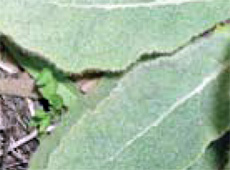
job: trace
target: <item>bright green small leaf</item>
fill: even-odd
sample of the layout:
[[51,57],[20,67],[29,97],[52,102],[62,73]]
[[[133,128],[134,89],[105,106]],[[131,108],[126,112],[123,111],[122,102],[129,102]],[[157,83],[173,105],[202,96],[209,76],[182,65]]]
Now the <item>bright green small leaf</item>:
[[55,95],[57,91],[57,84],[55,83],[51,83],[41,88],[40,89],[41,93],[42,93],[44,98],[48,100],[49,100],[51,96]]
[[47,73],[42,72],[41,75],[40,79],[38,79],[38,85],[41,85],[39,89],[41,92],[44,98],[48,99],[46,100],[51,100],[52,98],[52,96],[56,95],[58,86],[58,84],[56,80],[54,78],[51,71],[45,72]]
[[39,110],[41,109],[37,110],[36,110],[35,114],[35,118],[38,119],[43,119],[49,116],[48,115],[44,110]]
[[54,81],[53,80],[52,70],[51,72],[50,69],[46,68],[42,70],[42,71],[37,78],[37,82],[36,82],[38,86],[42,86],[47,85],[47,81],[48,82]]
[[61,96],[57,94],[56,94],[54,95],[53,95],[49,97],[49,101],[52,107],[53,107],[57,110],[61,110],[62,109],[64,105],[63,100]]
[[29,126],[37,127],[40,134],[41,133],[45,133],[47,128],[47,127],[51,125],[51,116],[50,112],[48,113],[43,110],[36,110],[35,115],[32,119],[29,124]]
[[30,127],[38,127],[39,126],[39,122],[32,119],[32,121],[31,119],[28,125]]
[[44,119],[40,122],[39,127],[39,132],[41,133],[45,133],[47,128],[51,125],[51,121],[50,117],[48,117]]
[[44,57],[63,70],[76,73],[91,69],[110,70],[120,70],[126,68],[139,59],[141,55],[154,52],[171,52],[186,44],[193,37],[202,33],[216,24],[229,18],[230,14],[230,0],[179,0],[175,1],[153,0],[126,0],[122,1],[114,0],[107,1],[97,0],[90,1],[86,0],[22,0],[18,1],[12,0],[0,0],[0,6],[2,6],[0,13],[0,32],[5,35],[12,37],[20,46],[30,51],[35,52]]

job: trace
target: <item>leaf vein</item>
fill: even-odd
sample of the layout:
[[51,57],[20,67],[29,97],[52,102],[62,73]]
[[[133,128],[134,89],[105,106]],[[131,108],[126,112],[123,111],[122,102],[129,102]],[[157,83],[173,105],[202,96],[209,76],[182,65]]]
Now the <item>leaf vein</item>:
[[141,131],[135,135],[122,146],[115,154],[108,158],[105,162],[111,162],[118,158],[121,153],[122,153],[128,148],[132,145],[139,139],[150,131],[153,127],[157,127],[168,115],[174,111],[183,104],[194,96],[201,93],[205,87],[209,85],[212,81],[216,80],[219,75],[229,66],[229,62],[228,64],[218,69],[207,77],[203,79],[203,81],[193,90],[190,93],[178,100],[165,112],[155,121],[150,124]]
[[83,4],[67,3],[51,2],[47,2],[47,4],[53,5],[60,8],[68,8],[85,9],[96,9],[113,10],[130,8],[150,8],[158,6],[173,5],[180,5],[186,3],[195,3],[211,1],[211,0],[174,0],[175,1],[167,0],[163,1],[157,0],[157,1],[145,3],[140,3],[122,4]]

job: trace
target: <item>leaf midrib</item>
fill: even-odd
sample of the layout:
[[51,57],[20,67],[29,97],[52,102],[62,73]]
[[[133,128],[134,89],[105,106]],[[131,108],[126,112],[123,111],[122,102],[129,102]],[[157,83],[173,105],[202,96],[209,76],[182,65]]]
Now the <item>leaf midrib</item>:
[[120,149],[113,155],[107,160],[109,161],[113,161],[128,148],[134,144],[135,142],[146,134],[153,128],[159,126],[164,120],[164,119],[172,113],[186,102],[196,95],[202,93],[203,89],[207,86],[213,81],[217,79],[219,75],[221,75],[222,72],[225,71],[229,64],[226,64],[226,65],[222,67],[203,79],[203,81],[190,92],[186,95],[181,98],[171,105],[167,111],[162,114],[162,116],[161,116],[153,122],[152,122],[141,131],[135,135],[123,145],[124,146]]
[[103,4],[82,4],[68,3],[50,2],[46,2],[46,4],[52,5],[57,7],[60,8],[67,8],[84,9],[94,9],[111,10],[115,10],[131,8],[151,8],[160,6],[179,5],[189,3],[196,3],[207,2],[211,0],[201,0],[203,1],[197,0],[175,0],[173,1],[169,0],[161,1],[155,0],[157,1],[142,3],[144,2],[132,3],[128,3],[120,4],[122,3],[114,4],[107,4],[109,3]]
[[[124,147],[121,148],[102,163],[107,163],[115,160],[121,154],[127,149],[131,146],[139,139],[145,135],[153,128],[158,126],[164,121],[166,117],[178,108],[183,104],[196,95],[200,94],[203,90],[206,87],[215,80],[224,72],[229,68],[230,64],[229,62],[226,62],[218,69],[213,72],[203,79],[201,83],[192,90],[189,94],[182,97],[176,102],[172,104],[168,111],[164,112],[163,116],[159,118],[155,121],[151,123],[147,126],[141,131],[135,135],[122,146]],[[110,94],[106,97],[100,102],[99,103],[94,110],[88,110],[86,114],[82,114],[84,115],[79,119],[75,125],[70,128],[67,135],[73,132],[73,128],[76,134],[76,127],[79,126],[84,123],[84,120],[89,116],[95,115],[95,114],[99,113],[98,110],[103,107],[107,100],[108,100],[113,97],[114,91],[118,88],[120,84],[119,84],[112,90],[111,90]],[[50,156],[46,168],[48,168],[50,163],[51,157],[53,156]],[[49,155],[53,155],[55,152],[60,146],[59,144],[59,146]],[[60,139],[60,143],[61,145],[64,138]]]

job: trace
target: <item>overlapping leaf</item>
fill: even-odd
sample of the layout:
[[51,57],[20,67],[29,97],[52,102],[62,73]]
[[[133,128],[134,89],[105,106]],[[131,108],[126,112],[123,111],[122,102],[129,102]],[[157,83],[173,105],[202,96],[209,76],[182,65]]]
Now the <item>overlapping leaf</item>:
[[16,47],[12,46],[5,42],[8,50],[14,57],[20,65],[26,69],[34,78],[38,77],[43,69],[47,68],[51,71],[53,71],[54,77],[53,77],[57,83],[57,93],[63,97],[64,103],[67,108],[68,108],[68,112],[62,117],[61,123],[52,135],[48,138],[44,138],[41,142],[38,153],[34,155],[34,159],[32,161],[32,166],[36,169],[45,169],[47,165],[47,162],[51,153],[55,150],[59,143],[63,135],[67,133],[70,128],[79,118],[83,116],[85,110],[94,109],[95,105],[109,95],[110,91],[116,84],[121,75],[113,76],[109,76],[100,80],[96,88],[88,95],[84,95],[80,93],[76,89],[75,85],[68,80],[64,75],[56,70],[50,65],[42,60],[39,60],[33,56],[21,55],[21,53]]
[[20,46],[44,56],[63,70],[77,73],[88,69],[117,70],[124,69],[139,58],[143,53],[160,52],[170,52],[185,44],[193,37],[212,27],[218,22],[228,19],[230,15],[230,1],[222,0],[178,0],[174,1],[128,0],[124,1],[116,0],[107,1],[103,0],[88,1],[84,0],[77,0],[73,1],[67,0],[22,0],[18,1],[12,0],[0,0],[0,32],[12,37]]
[[189,170],[214,170],[219,168],[219,163],[217,158],[217,154],[214,147],[213,146],[209,148],[208,148],[205,153],[194,165],[191,165],[193,166],[187,169]]
[[[83,96],[83,95],[79,93],[75,96],[77,100],[72,100],[72,105],[69,106],[69,110],[63,118],[60,124],[53,134],[47,138],[43,139],[39,148],[38,153],[36,153],[33,157],[31,164],[32,168],[37,169],[45,169],[48,163],[49,157],[59,144],[60,141],[74,124],[82,117],[87,110],[95,108],[96,104],[108,96],[111,89],[115,86],[116,82],[116,78],[114,79],[106,78],[102,80],[100,80],[100,81],[94,92],[88,96]],[[65,86],[62,85],[62,89],[59,90],[59,92],[62,91],[62,94],[67,90]]]
[[[224,133],[229,127],[229,120],[225,118],[229,113],[229,107],[230,101],[228,93],[220,93],[220,92],[229,90],[229,37],[221,36],[214,36],[210,38],[199,42],[186,48],[174,56],[169,58],[165,57],[149,62],[141,64],[125,75],[119,83],[112,91],[109,96],[97,105],[96,108],[87,111],[81,119],[75,122],[68,133],[63,134],[63,136],[58,147],[49,156],[47,170],[56,169],[63,169],[70,170],[74,169],[89,170],[123,170],[156,169],[160,170],[171,169],[183,169],[189,167],[199,157],[204,153],[205,149],[209,143]],[[32,166],[31,164],[31,170],[39,169],[39,166]]]
[[210,146],[208,146],[208,147],[203,155],[201,155],[201,157],[189,168],[186,170],[224,170],[224,168],[226,165],[228,161],[228,155],[227,151],[229,144],[229,136],[227,132],[225,135],[221,137],[217,140],[212,142]]

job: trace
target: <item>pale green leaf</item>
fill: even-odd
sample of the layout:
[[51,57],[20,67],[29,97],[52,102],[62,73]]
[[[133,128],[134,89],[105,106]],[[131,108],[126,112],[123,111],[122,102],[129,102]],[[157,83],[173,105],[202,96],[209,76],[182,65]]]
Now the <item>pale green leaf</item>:
[[193,165],[189,168],[186,170],[224,170],[224,166],[225,166],[228,160],[228,155],[227,150],[229,146],[230,143],[228,143],[229,141],[229,134],[227,133],[225,133],[225,135],[221,137],[217,140],[212,142],[208,147],[203,155],[201,155]]
[[20,51],[14,46],[8,44],[4,44],[8,47],[7,49],[13,56],[21,66],[25,68],[35,79],[39,78],[42,71],[46,67],[49,71],[47,72],[53,71],[54,76],[50,76],[56,81],[58,87],[56,92],[63,98],[65,106],[68,108],[68,112],[63,115],[60,125],[57,127],[52,135],[42,140],[37,152],[39,152],[33,156],[31,163],[32,168],[37,169],[45,169],[46,166],[49,159],[49,155],[55,150],[59,143],[63,135],[65,135],[73,124],[81,117],[82,117],[84,112],[89,109],[94,109],[97,103],[108,96],[111,90],[116,84],[120,78],[122,74],[119,74],[115,76],[106,75],[106,77],[99,81],[99,82],[95,89],[88,95],[84,95],[80,93],[76,89],[75,85],[68,80],[63,74],[56,70],[50,65],[46,62],[32,56],[22,55]]
[[89,69],[112,70],[114,71],[124,69],[137,60],[142,54],[156,52],[171,52],[184,45],[192,38],[212,27],[219,22],[228,19],[230,15],[230,0],[177,0],[173,1],[167,0],[161,0],[157,1],[151,0],[127,0],[123,1],[119,0],[112,0],[108,1],[104,0],[24,0],[17,1],[13,0],[0,0],[0,32],[11,37],[22,47],[43,56],[63,70],[78,73]]
[[[33,157],[33,158],[30,165],[31,165],[31,169],[45,169],[48,163],[50,154],[55,150],[62,138],[69,130],[71,126],[79,120],[83,115],[88,109],[94,109],[97,103],[98,103],[103,99],[107,97],[110,91],[111,88],[115,86],[116,82],[114,79],[106,78],[102,80],[101,80],[97,87],[96,88],[94,93],[88,96],[84,96],[81,94],[77,94],[77,99],[69,108],[69,110],[63,118],[60,124],[57,128],[52,135],[46,138],[41,141],[41,144],[37,152]],[[100,93],[97,92],[99,91]]]
[[218,170],[219,165],[217,157],[217,155],[216,151],[214,147],[211,147],[207,149],[204,155],[203,154],[201,158],[199,158],[199,160],[193,165],[191,165],[193,166],[187,169],[188,170]]
[[[73,170],[145,170],[155,169],[160,170],[177,170],[189,168],[204,152],[209,143],[222,135],[229,127],[229,106],[230,102],[229,95],[223,91],[229,91],[229,48],[230,38],[223,35],[216,35],[189,46],[173,56],[156,59],[156,60],[141,64],[125,75],[111,92],[109,96],[97,105],[96,108],[87,111],[71,128],[62,138],[58,147],[50,154],[48,159],[47,170],[54,170],[58,169]],[[31,170],[39,169],[39,167],[34,167],[32,162]]]
[[18,64],[26,70],[33,76],[35,80],[39,80],[38,82],[38,86],[42,84],[44,87],[44,83],[48,83],[48,87],[41,93],[47,93],[42,95],[47,95],[46,97],[48,98],[54,94],[56,94],[56,93],[62,97],[65,106],[68,107],[70,106],[78,100],[76,95],[77,93],[76,89],[73,84],[69,81],[65,74],[64,74],[55,68],[54,66],[40,58],[37,58],[34,54],[30,53],[23,53],[17,46],[17,45],[8,41],[4,41],[3,44],[7,50],[17,62]]

